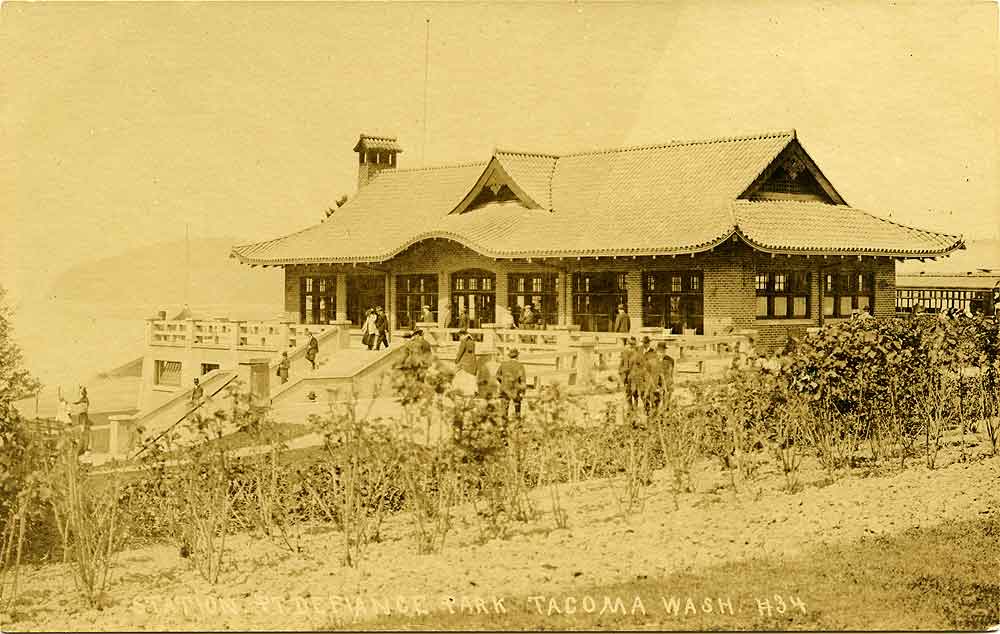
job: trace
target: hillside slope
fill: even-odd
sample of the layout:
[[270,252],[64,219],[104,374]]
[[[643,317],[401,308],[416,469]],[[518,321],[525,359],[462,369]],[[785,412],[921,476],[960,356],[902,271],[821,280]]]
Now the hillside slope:
[[242,265],[229,258],[230,249],[240,239],[223,237],[190,240],[190,288],[186,294],[185,256],[185,241],[168,242],[148,247],[131,249],[121,254],[97,260],[71,268],[59,276],[51,287],[50,298],[78,302],[120,304],[230,304],[280,304],[283,296],[281,270],[254,268]]

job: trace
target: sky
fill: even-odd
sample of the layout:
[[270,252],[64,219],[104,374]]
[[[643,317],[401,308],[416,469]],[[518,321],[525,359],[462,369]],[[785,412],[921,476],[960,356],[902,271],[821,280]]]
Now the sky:
[[195,236],[269,239],[315,224],[341,194],[354,195],[358,171],[353,146],[361,132],[397,135],[403,148],[400,167],[486,160],[495,148],[556,152],[796,129],[804,147],[850,204],[903,223],[974,238],[998,236],[1000,210],[997,4],[990,2],[782,2],[449,4],[285,3],[3,3],[0,7],[0,280],[16,298],[43,291],[57,274],[70,266],[143,245]]

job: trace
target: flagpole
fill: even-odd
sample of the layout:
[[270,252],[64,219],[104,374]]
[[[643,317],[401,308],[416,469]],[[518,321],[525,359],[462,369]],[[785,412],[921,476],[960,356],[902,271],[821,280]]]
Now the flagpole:
[[430,19],[426,17],[425,50],[425,69],[423,103],[423,136],[421,150],[421,166],[425,166],[425,158],[427,135],[427,93],[429,66],[429,41]]

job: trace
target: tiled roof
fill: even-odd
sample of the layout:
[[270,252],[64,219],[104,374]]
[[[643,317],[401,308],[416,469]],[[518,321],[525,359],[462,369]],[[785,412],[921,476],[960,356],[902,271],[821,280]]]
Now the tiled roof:
[[366,150],[388,150],[402,153],[402,149],[396,137],[389,136],[371,135],[362,134],[354,149],[355,153],[363,148]]
[[706,250],[737,233],[759,248],[791,251],[914,255],[946,252],[959,244],[958,238],[900,226],[846,206],[812,203],[736,201],[795,138],[794,130],[753,136],[614,149],[557,156],[497,150],[493,156],[519,189],[542,208],[532,210],[516,202],[496,202],[452,214],[483,176],[489,162],[434,168],[384,170],[325,222],[279,239],[234,247],[233,255],[245,263],[271,265],[303,263],[385,261],[420,240],[435,237],[452,239],[490,257],[526,257],[685,253]]
[[766,250],[887,255],[921,255],[942,254],[954,249],[960,244],[960,237],[917,229],[879,218],[865,211],[842,205],[829,205],[821,203],[786,201],[753,201],[741,200],[733,203],[735,222],[741,234],[755,247]]

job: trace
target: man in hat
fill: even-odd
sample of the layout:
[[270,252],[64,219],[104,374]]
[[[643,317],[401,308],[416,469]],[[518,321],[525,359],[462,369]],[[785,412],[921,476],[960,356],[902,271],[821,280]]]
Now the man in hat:
[[200,383],[199,378],[193,378],[193,387],[190,398],[190,404],[194,406],[200,405],[204,395],[204,390]]
[[[616,316],[613,327],[613,331],[616,333],[629,333],[631,330],[631,321],[624,305],[619,303],[618,308],[618,313]],[[627,338],[623,336],[622,341],[623,345],[627,342]]]
[[534,329],[536,324],[536,317],[531,304],[526,304],[521,312],[520,321],[521,327],[524,329]]
[[377,339],[375,347],[376,352],[384,344],[387,349],[389,345],[388,333],[389,327],[388,319],[382,307],[380,305],[377,309],[376,314],[375,326],[377,333]]
[[669,405],[673,389],[675,363],[673,357],[668,353],[666,343],[662,341],[656,344],[657,373],[654,379],[652,408],[656,408]]
[[432,352],[431,345],[423,336],[423,330],[418,328],[403,336],[410,340],[407,344],[407,349],[409,354],[415,355],[419,358],[426,357],[429,363]]
[[497,380],[500,385],[500,397],[502,401],[501,410],[506,418],[508,413],[510,402],[513,401],[514,405],[515,416],[521,416],[521,402],[526,389],[526,376],[523,364],[518,359],[519,353],[516,348],[511,348],[508,354],[509,359],[503,361],[497,371]]
[[633,408],[637,403],[638,396],[637,383],[638,375],[637,368],[637,364],[639,357],[638,343],[635,337],[630,337],[621,352],[619,366],[619,375],[628,404]]
[[311,364],[312,370],[316,370],[316,360],[319,348],[318,341],[314,335],[308,330],[305,331],[309,338],[305,355],[307,359]]
[[496,355],[490,355],[478,363],[477,374],[477,393],[478,397],[489,401],[497,397],[499,387],[495,378],[498,364],[495,359]]
[[78,399],[73,402],[77,426],[80,430],[81,438],[78,454],[82,454],[89,451],[91,424],[88,413],[89,409],[89,399],[86,388],[81,385],[78,391]]
[[423,305],[420,320],[423,323],[430,323],[435,321],[429,305]]

